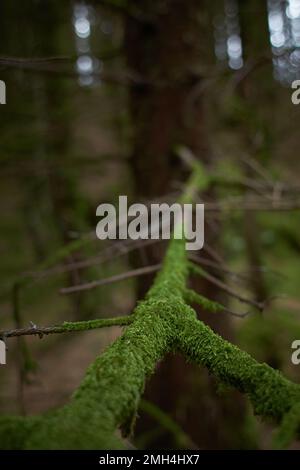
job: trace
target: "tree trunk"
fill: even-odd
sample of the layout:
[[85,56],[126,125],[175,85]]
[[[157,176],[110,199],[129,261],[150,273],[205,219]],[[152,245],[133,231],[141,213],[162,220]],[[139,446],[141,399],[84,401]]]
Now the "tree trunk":
[[[203,162],[209,164],[209,149],[205,127],[205,118],[202,99],[197,90],[201,80],[197,72],[203,59],[202,40],[205,34],[204,25],[207,20],[203,1],[168,0],[155,2],[143,1],[143,12],[149,21],[145,21],[127,18],[125,38],[125,50],[129,68],[144,83],[130,87],[130,106],[134,132],[134,146],[131,162],[135,188],[135,202],[168,194],[173,189],[172,183],[185,179],[186,171],[173,151],[177,145],[183,145],[189,148],[195,156]],[[239,439],[243,413],[243,403],[235,396],[235,413],[232,412],[233,395],[226,399],[217,396],[215,384],[204,371],[201,376],[193,367],[185,364],[181,357],[171,355],[160,365],[154,377],[150,380],[145,393],[146,398],[164,410],[178,422],[200,448],[216,448],[233,447],[240,444]],[[202,311],[198,314],[223,336],[232,339],[232,333],[228,318],[222,317],[212,321],[210,316]],[[152,265],[161,259],[162,249],[154,245],[144,249],[144,261]],[[148,441],[148,448],[161,448],[175,446],[170,435],[165,434]],[[145,433],[155,426],[151,420],[142,414],[137,426],[137,435]],[[204,282],[195,281],[199,290],[209,297],[217,298],[219,294]],[[149,276],[138,284],[138,298],[143,297],[153,278]],[[136,257],[132,260],[134,265],[140,265],[142,259]],[[138,7],[141,2],[130,2]]]

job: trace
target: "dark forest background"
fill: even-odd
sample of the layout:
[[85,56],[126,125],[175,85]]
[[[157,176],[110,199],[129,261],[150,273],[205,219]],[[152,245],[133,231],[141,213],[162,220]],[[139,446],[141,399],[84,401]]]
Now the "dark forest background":
[[[200,0],[103,0],[80,1],[36,0],[1,0],[0,5],[0,79],[6,82],[7,104],[0,107],[0,231],[0,329],[17,328],[33,323],[42,326],[130,313],[151,285],[153,274],[106,284],[90,291],[63,296],[59,289],[95,279],[102,279],[158,263],[162,258],[166,244],[128,241],[98,241],[95,236],[97,206],[103,202],[117,203],[119,194],[128,195],[130,202],[176,201],[189,174],[181,156],[188,154],[203,162],[208,173],[216,176],[214,187],[201,198],[207,207],[205,248],[198,255],[212,276],[265,308],[259,313],[208,281],[192,281],[210,298],[222,300],[233,311],[250,310],[250,315],[240,319],[228,314],[211,315],[199,310],[198,315],[221,335],[299,383],[300,368],[291,363],[291,343],[300,337],[299,139],[300,107],[291,103],[292,81],[300,77],[300,4],[299,0]],[[132,445],[141,448],[173,448],[185,446],[191,448],[269,448],[272,428],[255,418],[247,401],[236,392],[222,388],[207,372],[185,364],[180,357],[170,356],[159,365],[156,375],[147,384]],[[94,357],[120,334],[120,327],[105,330],[49,336],[41,340],[35,337],[8,339],[7,366],[0,369],[0,413],[38,413],[66,403]]]

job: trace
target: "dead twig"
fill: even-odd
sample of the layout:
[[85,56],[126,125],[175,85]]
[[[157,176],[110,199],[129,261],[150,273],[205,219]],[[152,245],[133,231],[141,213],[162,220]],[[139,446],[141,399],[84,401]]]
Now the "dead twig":
[[157,265],[152,265],[125,272],[108,278],[93,281],[65,288],[60,289],[60,294],[69,294],[81,291],[89,290],[97,287],[118,282],[147,274],[158,271],[161,267],[161,264],[155,264]]
[[228,294],[237,299],[241,302],[253,306],[261,312],[265,309],[265,302],[258,302],[252,299],[243,296],[234,290],[229,286],[222,281],[211,274],[207,273],[205,270],[198,266],[193,263],[190,263],[191,269],[194,273],[199,275],[206,279],[210,282],[218,287]]

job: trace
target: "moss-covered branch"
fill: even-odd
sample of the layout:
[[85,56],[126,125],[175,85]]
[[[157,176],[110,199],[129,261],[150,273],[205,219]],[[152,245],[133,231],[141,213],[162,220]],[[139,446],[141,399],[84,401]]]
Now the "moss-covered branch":
[[232,386],[248,396],[253,406],[255,413],[265,418],[271,418],[279,423],[300,401],[300,386],[286,379],[280,372],[273,369],[266,364],[260,364],[249,355],[216,334],[202,322],[186,316],[183,320],[179,318],[177,335],[178,347],[188,360],[207,367],[214,376],[225,384]]
[[224,312],[234,316],[242,318],[247,316],[251,312],[244,312],[238,313],[231,310],[226,307],[219,302],[213,301],[198,293],[190,289],[186,289],[184,293],[184,298],[188,304],[196,304],[200,306],[205,310],[209,311],[213,313]]
[[130,324],[133,320],[133,316],[123,316],[119,317],[115,317],[106,319],[96,319],[84,321],[72,322],[64,322],[60,325],[56,325],[52,326],[42,327],[32,324],[28,327],[16,329],[6,330],[0,330],[0,338],[6,338],[22,336],[36,335],[41,338],[45,335],[66,333],[70,332],[81,331],[96,329],[107,327],[116,326],[124,326]]
[[[0,448],[15,449],[57,449],[118,448],[123,446],[123,442],[116,434],[121,427],[130,431],[147,378],[153,373],[158,362],[170,351],[180,350],[188,360],[204,366],[221,381],[248,395],[257,414],[283,423],[283,430],[288,429],[289,437],[298,430],[298,404],[300,400],[300,387],[284,378],[281,374],[265,364],[260,364],[247,354],[217,335],[207,326],[196,318],[195,311],[185,302],[198,300],[201,305],[213,312],[219,311],[224,307],[187,290],[186,286],[190,269],[184,240],[171,240],[162,267],[144,301],[140,302],[134,312],[133,320],[123,333],[89,368],[83,381],[67,405],[56,411],[37,417],[0,417]],[[208,183],[199,170],[194,173],[181,202],[189,202],[199,187],[203,189]]]
[[85,378],[68,405],[55,412],[39,417],[20,418],[4,417],[0,418],[0,439],[1,447],[10,449],[17,448],[48,448],[52,449],[71,448],[116,448],[122,445],[120,440],[116,439],[115,432],[119,427],[131,422],[135,414],[147,378],[154,370],[157,363],[174,346],[174,327],[178,316],[183,315],[185,305],[181,297],[181,293],[185,285],[187,272],[187,267],[184,262],[185,256],[184,244],[180,243],[177,251],[176,246],[168,253],[163,268],[145,300],[139,304],[134,313],[134,320],[119,339],[114,342],[90,367]]

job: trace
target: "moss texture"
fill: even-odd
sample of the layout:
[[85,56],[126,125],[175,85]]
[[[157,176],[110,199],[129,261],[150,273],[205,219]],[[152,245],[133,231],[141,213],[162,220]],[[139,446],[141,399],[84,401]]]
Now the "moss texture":
[[300,386],[289,381],[279,372],[264,364],[259,363],[249,355],[216,334],[205,324],[192,318],[185,318],[184,321],[179,320],[177,336],[178,348],[188,359],[200,365],[206,366],[211,373],[225,384],[229,385],[248,395],[256,414],[266,418],[271,418],[279,422],[286,416],[293,406],[300,402]]
[[[125,331],[89,368],[83,381],[67,405],[58,410],[36,417],[11,417],[3,416],[0,420],[0,448],[8,449],[112,449],[125,447],[117,431],[122,427],[130,429],[147,379],[155,370],[156,365],[168,351],[178,350],[190,361],[203,365],[223,383],[234,387],[248,395],[254,408],[255,413],[266,418],[270,418],[283,423],[280,438],[282,442],[289,441],[298,430],[300,394],[300,387],[284,378],[281,374],[265,364],[260,364],[247,354],[217,335],[207,326],[196,318],[195,312],[186,302],[198,302],[205,308],[213,312],[221,311],[224,307],[186,288],[189,271],[189,264],[185,249],[185,240],[171,240],[163,265],[145,299],[139,303]],[[188,202],[192,199],[196,190],[206,188],[207,180],[198,166],[181,201]],[[96,325],[82,322],[79,329],[88,329]],[[65,324],[66,328],[74,329],[72,324]]]

